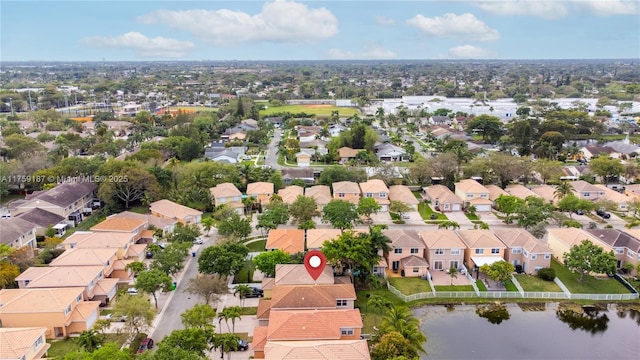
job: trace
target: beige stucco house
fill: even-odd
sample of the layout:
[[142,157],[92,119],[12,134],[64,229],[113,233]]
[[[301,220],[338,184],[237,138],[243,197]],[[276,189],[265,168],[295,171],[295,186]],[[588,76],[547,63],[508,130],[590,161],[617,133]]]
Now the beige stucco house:
[[350,202],[357,205],[359,201],[361,195],[361,191],[359,186],[357,183],[349,181],[343,181],[339,182],[332,183],[333,195],[333,199],[336,199]]
[[475,180],[471,179],[465,179],[455,183],[455,194],[463,201],[463,205],[466,209],[471,206],[475,207],[477,212],[487,212],[491,211],[492,202],[489,198],[489,190]]
[[200,223],[203,212],[176,203],[169,200],[163,199],[150,204],[150,211],[153,216],[162,218],[175,220],[185,225],[192,224],[196,224]]
[[295,202],[298,196],[304,196],[304,188],[300,186],[294,185],[290,185],[278,191],[278,194],[282,199],[285,204],[290,205]]
[[36,249],[37,245],[36,238],[36,225],[28,221],[13,216],[12,218],[0,220],[0,224],[2,228],[0,232],[0,244],[5,244],[16,250],[26,247],[33,249]]
[[[423,257],[425,247],[416,230],[407,230],[409,229],[397,230],[386,229],[382,231],[391,241],[391,250],[385,255],[386,261],[392,271],[401,273],[401,275],[409,277],[424,276],[429,266],[428,262]],[[418,268],[418,272],[414,272],[414,268]]]
[[229,206],[235,210],[238,214],[242,215],[244,212],[244,206],[242,202],[242,194],[238,188],[234,184],[230,183],[221,183],[209,189],[215,206],[219,206],[225,204]]
[[274,184],[267,182],[256,182],[248,184],[246,192],[247,196],[255,198],[257,202],[264,205],[269,203],[271,197],[274,193]]
[[319,211],[323,210],[325,205],[327,205],[332,199],[331,192],[329,186],[323,185],[316,185],[305,189],[305,196],[313,198],[316,202]]
[[458,236],[454,231],[438,229],[440,230],[428,230],[420,231],[419,235],[425,246],[424,255],[429,264],[432,271],[445,271],[453,268],[460,269],[464,262],[464,256],[466,245]]
[[425,200],[429,201],[434,210],[442,212],[462,211],[463,207],[463,201],[447,187],[443,185],[434,185],[423,188],[423,196]]
[[32,360],[44,358],[50,346],[46,341],[45,336],[47,329],[43,327],[17,327],[15,328],[0,328],[0,359],[7,360]]
[[381,207],[380,211],[384,212],[388,211],[388,207],[390,203],[389,196],[389,190],[383,180],[377,179],[372,179],[365,182],[359,184],[361,192],[361,196],[367,198],[373,198]]
[[469,270],[473,270],[475,266],[480,267],[485,264],[490,265],[495,262],[504,260],[504,254],[507,246],[490,230],[471,229],[473,230],[460,230],[456,232],[466,246],[464,257],[465,263]]
[[575,228],[547,228],[548,233],[547,246],[553,251],[553,255],[559,262],[563,263],[564,259],[564,254],[569,252],[572,246],[581,244],[583,240],[588,240],[597,245],[603,248],[605,252],[613,251],[613,247],[584,230]]
[[399,201],[409,206],[413,210],[418,210],[419,201],[414,195],[412,191],[410,190],[408,186],[402,185],[394,185],[389,188],[389,199],[392,201]]
[[292,255],[298,253],[304,252],[304,242],[305,234],[304,230],[298,229],[270,229],[265,247],[267,251],[280,249],[281,250]]
[[519,228],[497,228],[492,231],[507,247],[505,251],[505,260],[516,266],[521,266],[524,273],[531,274],[536,274],[539,269],[550,267],[550,263],[553,251],[542,242],[534,237],[526,230]]

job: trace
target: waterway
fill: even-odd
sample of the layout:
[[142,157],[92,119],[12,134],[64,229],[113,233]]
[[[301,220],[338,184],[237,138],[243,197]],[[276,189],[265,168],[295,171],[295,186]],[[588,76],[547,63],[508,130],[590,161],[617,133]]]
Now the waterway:
[[578,305],[559,305],[555,303],[524,305],[515,304],[493,305],[428,306],[414,310],[414,315],[421,320],[421,328],[428,340],[425,346],[426,354],[421,354],[421,359],[497,360],[501,359],[516,360],[549,360],[553,359],[572,360],[600,359],[635,360],[640,359],[640,312],[637,304],[635,310],[623,305],[619,306],[614,304],[584,308]]

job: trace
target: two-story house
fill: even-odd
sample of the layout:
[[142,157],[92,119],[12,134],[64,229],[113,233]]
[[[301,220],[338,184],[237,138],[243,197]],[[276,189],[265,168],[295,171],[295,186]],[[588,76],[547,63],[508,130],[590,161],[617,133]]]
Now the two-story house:
[[604,190],[594,185],[582,180],[573,181],[569,182],[569,183],[573,189],[574,194],[580,199],[583,199],[591,201],[596,201],[601,199],[604,195]]
[[382,231],[391,241],[390,245],[391,249],[385,256],[387,263],[393,272],[400,272],[402,276],[411,277],[419,277],[426,276],[429,265],[423,256],[425,247],[416,230],[394,230],[386,229]]
[[361,192],[361,196],[367,198],[373,198],[381,207],[380,211],[387,212],[390,203],[389,196],[389,190],[383,180],[377,179],[372,179],[365,182],[359,184]]
[[99,301],[83,301],[83,287],[71,288],[27,289],[0,289],[0,321],[3,327],[9,328],[20,327],[46,327],[45,337],[49,339],[69,336],[92,328],[99,316]]
[[467,245],[462,241],[454,231],[438,229],[440,230],[430,230],[420,231],[419,235],[425,246],[424,256],[430,265],[431,271],[446,271],[453,268],[460,269],[464,262],[464,253]]
[[269,203],[271,197],[274,193],[274,184],[267,182],[254,182],[256,183],[251,183],[247,185],[246,195],[250,197],[254,197],[258,203],[265,205]]
[[[336,283],[332,267],[326,266],[317,279],[313,279],[306,270],[302,264],[277,264],[275,270],[275,277],[264,277],[261,284],[264,292],[265,298],[261,299],[259,304],[259,308],[263,302],[268,302],[268,306],[265,310],[269,310],[271,306],[271,300],[264,300],[273,298],[271,292],[274,286],[289,285],[328,285]],[[258,316],[259,319],[268,320],[268,313],[266,317],[267,318]]]
[[640,237],[640,229],[631,229],[622,231],[615,229],[588,229],[587,232],[596,237],[602,242],[606,243],[613,248],[614,254],[617,260],[617,269],[623,269],[626,263],[631,265],[630,273],[637,275],[637,267],[640,262]]
[[539,197],[539,196],[528,188],[521,184],[512,184],[508,186],[507,186],[505,190],[508,194],[514,196],[523,200],[530,196]]
[[297,359],[319,359],[336,358],[349,359],[370,360],[369,347],[367,340],[320,340],[316,341],[270,341],[264,345],[263,358],[288,360]]
[[496,262],[504,260],[504,254],[506,247],[502,241],[489,230],[484,230],[474,229],[472,230],[460,230],[456,232],[466,246],[465,251],[464,258],[467,269],[471,270],[486,264],[490,265]]
[[503,195],[506,196],[511,194],[508,193],[500,187],[494,184],[490,184],[485,186],[485,187],[489,192],[489,199],[492,203],[492,207],[496,208],[496,199]]
[[306,249],[311,250],[315,249],[317,250],[321,249],[326,241],[333,241],[341,235],[341,230],[337,229],[319,228],[321,229],[310,229],[306,230],[305,238],[306,242]]
[[16,250],[26,247],[33,249],[36,249],[37,245],[36,240],[36,225],[28,221],[13,216],[12,218],[0,220],[1,229],[0,232],[0,244],[5,244]]
[[419,201],[414,195],[411,191],[408,186],[402,185],[394,185],[389,188],[389,199],[392,201],[399,201],[409,206],[413,210],[418,210]]
[[141,214],[128,211],[125,211],[117,214],[111,215],[111,217],[124,218],[140,219],[146,221],[150,227],[162,230],[163,235],[166,235],[172,233],[178,221],[174,219],[163,218],[151,215],[152,214]]
[[593,185],[600,189],[603,194],[601,198],[604,200],[614,202],[617,206],[617,210],[623,212],[629,211],[629,204],[636,199],[632,197],[609,188],[604,185],[600,184]]
[[242,194],[238,188],[234,184],[230,183],[221,183],[209,189],[214,202],[214,206],[219,206],[225,204],[229,206],[233,209],[240,215],[244,215],[244,205],[242,202]]
[[118,279],[105,278],[103,274],[104,267],[100,266],[90,266],[74,267],[70,266],[68,267],[31,267],[26,270],[17,277],[16,281],[21,289],[27,288],[31,289],[36,288],[64,288],[71,287],[84,288],[83,297],[84,301],[100,301],[102,305],[107,303],[116,296]]
[[463,201],[457,196],[447,187],[443,185],[434,185],[423,188],[423,198],[431,203],[435,210],[442,212],[462,211],[463,205]]
[[141,237],[144,230],[148,228],[148,221],[144,219],[123,218],[111,216],[100,223],[94,226],[89,229],[95,232],[108,233],[112,234],[117,233],[121,233],[131,235],[133,239],[133,243],[136,243]]
[[465,179],[455,183],[455,193],[463,202],[463,206],[466,208],[474,206],[477,212],[487,212],[491,211],[492,202],[489,198],[489,191],[481,184],[475,180],[471,179]]
[[46,341],[45,336],[47,329],[43,327],[19,327],[17,328],[0,328],[0,358],[8,360],[32,360],[44,358],[50,346]]
[[305,196],[313,198],[316,202],[319,211],[322,211],[327,204],[332,200],[331,192],[329,186],[323,185],[316,185],[305,189]]
[[350,202],[357,205],[359,201],[361,192],[359,185],[357,183],[349,181],[342,181],[340,182],[336,182],[332,184],[333,192],[333,198],[336,199]]
[[[69,266],[73,267],[94,266],[102,266],[104,276],[111,277],[114,270],[114,266],[117,259],[117,255],[118,249],[112,248],[102,248],[98,249],[88,248],[75,248],[73,249],[65,250],[61,255],[51,261],[50,266],[55,267],[65,267]],[[126,277],[126,281],[130,279],[130,274]]]
[[544,200],[548,203],[556,204],[558,200],[556,194],[556,187],[549,185],[545,184],[531,187],[531,191]]
[[338,152],[339,160],[341,164],[346,164],[351,160],[355,159],[358,153],[362,151],[366,151],[363,149],[353,149],[349,147],[342,147],[338,149]]
[[60,244],[67,250],[74,249],[116,249],[116,255],[118,260],[129,259],[136,261],[141,261],[144,257],[147,244],[135,244],[135,237],[134,233],[88,232],[79,231],[74,233]]
[[560,263],[564,263],[564,254],[569,252],[572,246],[581,244],[585,240],[589,240],[594,244],[603,248],[604,252],[613,252],[613,247],[610,245],[600,240],[601,239],[584,230],[575,228],[547,228],[548,234],[547,244],[553,253],[553,257],[557,259]]
[[300,186],[294,185],[290,185],[278,191],[278,195],[282,198],[284,204],[290,205],[295,202],[298,196],[304,196],[304,188]]
[[162,218],[175,220],[185,225],[192,224],[196,224],[200,223],[203,212],[176,203],[169,200],[163,199],[150,204],[150,209],[151,215]]
[[269,232],[265,247],[266,251],[281,250],[291,255],[304,252],[305,238],[305,234],[304,230],[298,229],[271,229]]
[[539,269],[550,267],[551,258],[553,253],[551,249],[539,240],[534,237],[526,230],[519,228],[497,228],[492,231],[507,247],[505,251],[505,260],[513,264],[518,272],[523,272],[529,274],[536,274]]
[[65,218],[58,214],[39,208],[34,208],[13,216],[15,217],[32,223],[36,225],[36,235],[40,236],[44,236],[46,231],[50,227],[55,230],[57,236],[62,236],[69,226]]

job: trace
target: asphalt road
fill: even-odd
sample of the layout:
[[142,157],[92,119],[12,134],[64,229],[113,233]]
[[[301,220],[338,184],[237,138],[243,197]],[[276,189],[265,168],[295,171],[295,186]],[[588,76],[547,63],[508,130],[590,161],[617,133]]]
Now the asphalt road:
[[280,142],[281,138],[281,129],[274,129],[274,136],[271,140],[268,146],[267,150],[267,154],[265,160],[265,166],[269,166],[274,169],[279,170],[283,168],[282,166],[278,165],[277,160],[278,143]]

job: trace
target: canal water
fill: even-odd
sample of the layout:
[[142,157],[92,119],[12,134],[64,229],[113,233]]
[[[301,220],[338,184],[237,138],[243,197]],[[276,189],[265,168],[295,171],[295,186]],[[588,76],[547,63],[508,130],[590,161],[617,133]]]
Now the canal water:
[[421,328],[428,340],[425,346],[426,354],[421,354],[421,359],[490,360],[504,359],[513,360],[549,360],[553,359],[572,360],[600,359],[598,360],[640,360],[640,312],[623,305],[619,306],[613,304],[596,307],[582,307],[578,305],[560,305],[556,303],[523,305],[515,304],[496,304],[487,305],[463,305],[451,307],[439,306],[430,306],[414,309],[414,315],[421,320]]

